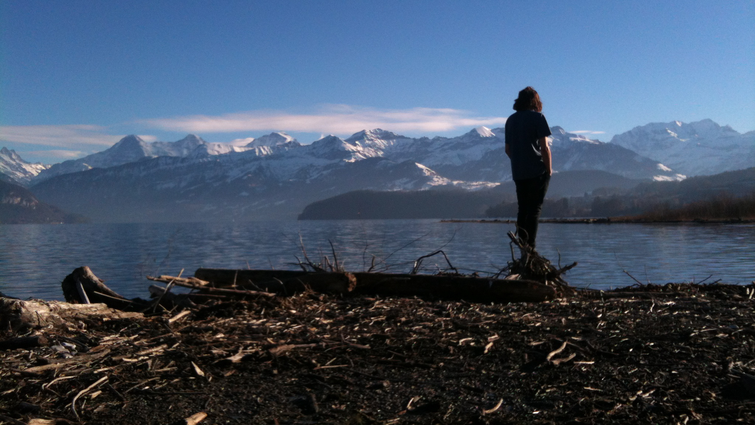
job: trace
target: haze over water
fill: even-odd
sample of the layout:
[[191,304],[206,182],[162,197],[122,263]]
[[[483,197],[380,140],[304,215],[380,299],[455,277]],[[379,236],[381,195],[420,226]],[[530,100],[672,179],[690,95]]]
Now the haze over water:
[[[370,267],[374,257],[377,271],[408,274],[417,258],[442,249],[452,264],[463,273],[478,271],[482,275],[492,275],[505,266],[512,256],[506,231],[513,230],[512,224],[441,223],[437,220],[362,220],[358,221],[295,221],[232,223],[33,225],[0,225],[0,293],[21,298],[62,299],[60,282],[77,267],[86,265],[111,288],[125,296],[147,298],[149,282],[144,276],[164,274],[190,276],[200,267],[219,268],[297,269],[297,257],[303,261],[302,243],[311,261],[320,262],[323,255],[333,258],[330,241],[347,271],[363,271]],[[541,224],[537,250],[555,264],[566,265],[576,261],[580,264],[564,276],[573,286],[607,289],[636,284],[632,277],[645,283],[692,282],[750,284],[755,278],[755,224],[732,225]],[[423,260],[423,273],[432,273],[448,267],[442,255]]]

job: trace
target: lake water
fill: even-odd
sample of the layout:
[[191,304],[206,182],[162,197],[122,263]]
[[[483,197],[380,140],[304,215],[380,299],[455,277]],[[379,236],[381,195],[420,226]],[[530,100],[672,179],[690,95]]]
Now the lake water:
[[[290,221],[245,223],[28,225],[0,225],[0,293],[21,298],[62,299],[60,282],[77,267],[86,265],[111,288],[127,297],[148,297],[149,281],[144,277],[162,274],[191,276],[197,268],[230,268],[297,269],[297,257],[303,260],[302,245],[313,262],[319,262],[324,254],[332,259],[330,241],[348,271],[365,271],[375,258],[376,270],[398,273],[410,272],[417,258],[443,249],[453,266],[463,272],[493,274],[505,266],[512,256],[506,231],[513,230],[513,224],[473,223],[442,223],[437,220],[363,220],[359,221]],[[627,273],[644,283],[719,281],[735,284],[750,284],[755,277],[755,224],[732,225],[541,224],[538,240],[538,251],[555,264],[566,265],[576,261],[580,264],[564,276],[573,286],[606,289],[631,285],[636,283]],[[431,272],[448,267],[442,255],[423,260],[423,272]]]

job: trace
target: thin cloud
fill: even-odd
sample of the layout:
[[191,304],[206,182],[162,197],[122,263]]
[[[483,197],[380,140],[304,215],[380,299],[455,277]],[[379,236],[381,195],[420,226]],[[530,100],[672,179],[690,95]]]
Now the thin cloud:
[[87,152],[72,150],[38,150],[34,151],[26,151],[19,153],[23,156],[40,156],[48,158],[53,158],[63,160],[76,159],[88,155]]
[[109,147],[118,141],[122,136],[104,134],[104,128],[99,126],[91,125],[63,125],[59,126],[51,125],[37,125],[35,126],[0,126],[0,140],[21,144],[25,144],[63,148],[75,146]]
[[421,132],[426,133],[445,132],[461,128],[502,125],[506,122],[506,117],[474,117],[467,111],[453,109],[419,108],[400,110],[382,110],[341,105],[329,105],[313,113],[305,114],[297,114],[279,111],[254,111],[216,116],[200,115],[148,120],[144,121],[147,125],[164,130],[198,133],[214,133],[256,131],[283,131],[334,134],[349,134],[365,129],[381,128],[397,132]]
[[605,131],[599,131],[583,130],[580,130],[576,131],[570,131],[570,133],[577,134],[583,134],[598,135],[605,134]]
[[249,138],[235,139],[227,143],[228,144],[232,146],[245,146],[251,143],[256,139],[252,137]]
[[[149,143],[157,141],[159,139],[155,136],[151,135],[136,135],[144,141]],[[117,136],[119,140],[125,136]]]

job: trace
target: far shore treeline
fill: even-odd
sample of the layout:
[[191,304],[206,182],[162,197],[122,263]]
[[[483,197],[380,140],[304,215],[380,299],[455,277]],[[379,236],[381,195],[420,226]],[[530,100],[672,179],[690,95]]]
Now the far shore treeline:
[[[607,217],[622,217],[644,221],[755,220],[755,167],[711,176],[699,176],[680,181],[651,182],[623,181],[618,185],[596,188],[579,196],[564,196],[558,189],[559,173],[555,174],[553,181],[555,188],[543,206],[542,218]],[[501,218],[516,216],[517,207],[513,185],[509,182],[496,188],[471,192],[460,190],[389,191],[354,191],[309,204],[299,216],[299,220],[338,219],[418,219],[427,218],[450,219]]]

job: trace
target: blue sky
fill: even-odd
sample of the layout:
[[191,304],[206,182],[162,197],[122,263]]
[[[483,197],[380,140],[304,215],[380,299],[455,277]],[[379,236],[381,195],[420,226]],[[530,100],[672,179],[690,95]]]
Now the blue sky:
[[479,126],[502,127],[518,91],[529,84],[540,91],[548,123],[601,140],[651,122],[694,121],[709,118],[743,133],[755,128],[755,1],[410,1],[137,1],[32,1],[0,0],[0,145],[16,150],[26,160],[53,163],[103,150],[127,134],[140,134],[147,140],[175,141],[192,132],[211,142],[227,142],[283,130],[307,144],[328,133],[346,137],[362,129],[379,127],[409,136],[456,136]]

